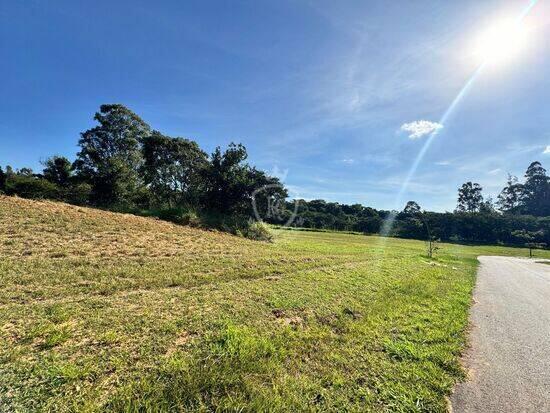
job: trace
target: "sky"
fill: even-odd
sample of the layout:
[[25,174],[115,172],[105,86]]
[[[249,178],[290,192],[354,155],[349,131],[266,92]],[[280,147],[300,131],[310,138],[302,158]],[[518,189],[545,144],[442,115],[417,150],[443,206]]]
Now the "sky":
[[208,152],[234,141],[246,145],[251,163],[283,179],[293,197],[362,204],[381,209],[401,208],[407,200],[416,200],[424,209],[440,211],[455,209],[457,187],[470,179],[483,185],[485,195],[496,197],[510,173],[521,177],[531,161],[540,160],[550,171],[550,5],[543,0],[379,1],[238,0],[224,1],[40,1],[0,1],[0,165],[28,166],[40,171],[42,161],[55,153],[74,160],[79,134],[94,125],[93,115],[103,103],[124,103],[153,127],[170,136],[193,138]]

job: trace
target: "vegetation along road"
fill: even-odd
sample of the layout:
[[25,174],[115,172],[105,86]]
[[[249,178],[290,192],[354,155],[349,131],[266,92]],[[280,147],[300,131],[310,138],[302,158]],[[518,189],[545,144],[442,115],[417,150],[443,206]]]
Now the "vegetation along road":
[[[207,231],[157,220],[52,202],[0,196],[0,411],[106,412],[110,411],[447,411],[447,397],[463,375],[460,362],[479,255],[528,255],[525,249],[444,244],[434,260],[427,259],[424,242],[364,235],[279,230],[273,243],[259,242],[216,231]],[[543,294],[542,286],[532,293]]]
[[470,372],[468,380],[458,386],[452,398],[454,412],[550,412],[550,266],[547,262],[505,257],[480,257],[481,264],[474,296],[475,302],[472,313],[471,349],[467,352],[466,363]]

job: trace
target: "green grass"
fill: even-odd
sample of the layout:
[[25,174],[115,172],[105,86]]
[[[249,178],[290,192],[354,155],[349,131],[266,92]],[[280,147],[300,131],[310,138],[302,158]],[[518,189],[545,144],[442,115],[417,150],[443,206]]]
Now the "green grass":
[[216,232],[208,232],[150,219],[59,204],[0,197],[0,411],[125,411],[446,411],[445,397],[462,374],[458,359],[465,342],[465,330],[477,263],[477,254],[528,255],[528,250],[496,247],[473,247],[443,244],[436,260],[427,259],[424,242],[323,232],[278,231],[274,244],[255,242]]

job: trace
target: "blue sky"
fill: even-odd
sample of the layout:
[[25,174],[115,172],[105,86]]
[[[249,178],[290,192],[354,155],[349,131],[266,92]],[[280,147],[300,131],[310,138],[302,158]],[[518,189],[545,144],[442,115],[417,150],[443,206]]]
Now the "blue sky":
[[358,202],[378,208],[393,208],[401,187],[432,129],[439,128],[403,195],[401,201],[412,199],[431,210],[453,210],[458,186],[469,179],[481,183],[487,194],[497,195],[509,172],[521,176],[530,162],[539,159],[550,170],[550,118],[549,113],[550,79],[550,6],[540,0],[521,23],[530,34],[520,50],[507,60],[483,69],[441,127],[437,123],[483,60],[476,52],[484,32],[507,16],[519,16],[531,1],[300,1],[296,0],[204,1],[103,1],[83,2],[59,1],[4,1],[0,6],[0,73],[2,96],[0,103],[0,165],[29,166],[40,170],[40,161],[55,153],[74,158],[79,133],[93,125],[92,116],[101,103],[124,103],[155,128],[169,135],[193,138],[207,151],[235,140],[246,144],[253,164],[283,176],[293,195],[349,203]]

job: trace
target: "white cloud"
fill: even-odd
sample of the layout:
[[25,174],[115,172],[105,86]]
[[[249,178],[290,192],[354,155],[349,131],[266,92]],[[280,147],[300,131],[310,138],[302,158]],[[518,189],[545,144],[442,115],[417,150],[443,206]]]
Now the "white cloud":
[[499,173],[500,171],[501,173],[501,169],[499,168],[495,168],[497,169],[490,170],[488,173],[491,175],[495,175]]
[[403,124],[400,129],[404,131],[409,133],[408,137],[411,139],[418,139],[426,135],[434,133],[443,128],[442,124],[425,120],[418,120],[412,122]]
[[550,145],[548,145],[543,152],[543,154],[550,154]]

